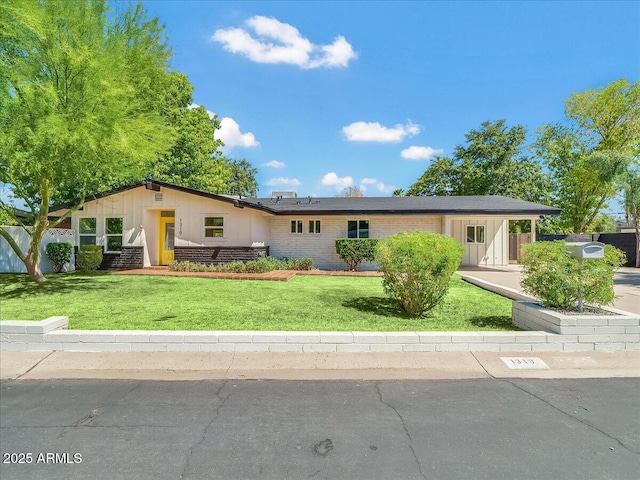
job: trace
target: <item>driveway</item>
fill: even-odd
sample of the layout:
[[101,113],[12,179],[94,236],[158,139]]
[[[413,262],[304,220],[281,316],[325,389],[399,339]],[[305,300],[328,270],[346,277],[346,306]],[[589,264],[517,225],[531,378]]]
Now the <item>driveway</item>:
[[[640,314],[640,269],[629,267],[623,267],[614,275],[614,286],[616,295],[619,297],[614,303],[614,307],[630,312]],[[522,266],[516,265],[511,265],[507,267],[495,267],[491,268],[483,267],[463,267],[459,269],[458,273],[472,276],[506,287],[521,291],[520,279],[521,275],[520,270]]]

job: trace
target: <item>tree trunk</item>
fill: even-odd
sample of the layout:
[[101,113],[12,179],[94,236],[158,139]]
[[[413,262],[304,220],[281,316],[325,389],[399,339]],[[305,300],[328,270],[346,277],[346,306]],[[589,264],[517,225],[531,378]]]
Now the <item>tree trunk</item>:
[[29,254],[23,260],[28,273],[32,280],[36,282],[43,282],[47,281],[40,269],[37,259],[34,261]]

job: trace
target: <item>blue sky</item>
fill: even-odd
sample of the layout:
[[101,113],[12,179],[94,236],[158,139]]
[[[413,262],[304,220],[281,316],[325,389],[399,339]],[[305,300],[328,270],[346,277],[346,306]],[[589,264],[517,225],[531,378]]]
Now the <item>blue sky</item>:
[[172,67],[187,74],[195,87],[194,101],[224,119],[220,137],[227,142],[226,154],[232,158],[245,158],[258,168],[259,196],[269,196],[273,190],[295,190],[300,195],[331,196],[347,185],[362,187],[367,196],[389,195],[394,188],[407,188],[425,171],[434,153],[451,154],[454,146],[464,142],[464,134],[486,120],[506,119],[509,124],[524,124],[531,133],[542,124],[563,119],[563,102],[571,93],[598,87],[625,76],[630,81],[640,80],[640,2],[591,1],[545,2],[368,2],[268,2],[172,1],[145,1],[148,13],[164,22],[173,54]]
[[563,119],[563,101],[572,93],[601,86],[625,76],[630,81],[640,81],[640,2],[590,1],[435,2],[327,1],[250,2],[145,0],[149,16],[157,16],[166,27],[169,43],[173,50],[172,68],[187,74],[195,87],[194,101],[223,118],[223,129],[219,134],[226,142],[225,155],[235,159],[245,158],[258,168],[259,196],[269,196],[273,190],[295,190],[299,195],[332,196],[348,185],[359,186],[367,196],[388,196],[394,188],[407,188],[425,171],[434,152],[450,155],[455,145],[464,142],[464,134],[486,120],[506,119],[509,124],[524,124],[531,133],[542,124]]

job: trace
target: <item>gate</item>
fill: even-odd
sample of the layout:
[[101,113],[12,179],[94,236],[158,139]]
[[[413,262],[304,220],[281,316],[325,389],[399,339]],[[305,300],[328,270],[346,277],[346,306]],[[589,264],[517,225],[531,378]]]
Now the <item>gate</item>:
[[518,234],[509,234],[509,263],[519,263],[520,259],[520,254],[521,246],[531,242],[531,233],[522,233]]

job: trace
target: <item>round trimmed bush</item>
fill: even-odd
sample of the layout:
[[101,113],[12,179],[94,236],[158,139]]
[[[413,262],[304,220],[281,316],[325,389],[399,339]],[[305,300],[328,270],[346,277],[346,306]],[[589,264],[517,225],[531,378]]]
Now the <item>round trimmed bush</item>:
[[101,246],[95,245],[82,245],[77,253],[76,262],[76,269],[83,271],[96,271],[100,266],[103,259],[103,250]]
[[405,310],[413,315],[418,316],[434,308],[442,299],[448,290],[450,278],[457,269],[464,253],[464,248],[453,238],[429,232],[412,231],[400,233],[379,241],[374,255],[379,268],[384,273],[383,287],[386,294],[400,302]]
[[47,257],[50,259],[53,264],[54,270],[57,274],[63,271],[65,264],[70,263],[73,248],[72,244],[67,242],[59,243],[53,243],[53,242],[46,245],[45,249]]

